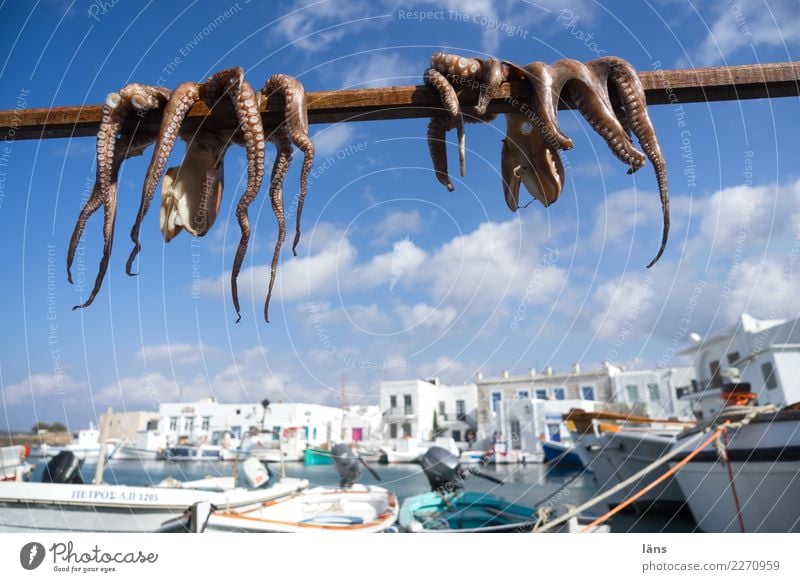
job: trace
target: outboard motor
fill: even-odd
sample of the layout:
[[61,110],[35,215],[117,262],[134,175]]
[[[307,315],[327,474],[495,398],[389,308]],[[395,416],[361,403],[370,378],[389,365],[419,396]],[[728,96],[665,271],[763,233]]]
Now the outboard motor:
[[70,451],[61,451],[48,462],[43,472],[41,480],[44,483],[73,484],[83,484],[83,480],[80,473],[80,462],[76,456]]
[[360,457],[353,452],[345,443],[339,443],[331,448],[331,455],[336,469],[340,476],[340,488],[349,488],[358,481],[362,474],[361,461]]
[[458,457],[446,449],[438,446],[432,446],[420,459],[421,466],[430,483],[432,490],[441,494],[452,493],[463,489],[466,476],[473,475],[485,479],[502,486],[503,481],[485,473],[476,468],[465,470],[461,467]]
[[430,483],[432,490],[442,493],[451,492],[462,489],[465,476],[464,472],[460,465],[458,458],[445,448],[437,446],[432,446],[428,450],[422,457],[420,461],[423,470]]
[[267,467],[255,457],[251,456],[244,460],[241,465],[243,473],[248,483],[253,489],[257,489],[266,486],[271,476]]

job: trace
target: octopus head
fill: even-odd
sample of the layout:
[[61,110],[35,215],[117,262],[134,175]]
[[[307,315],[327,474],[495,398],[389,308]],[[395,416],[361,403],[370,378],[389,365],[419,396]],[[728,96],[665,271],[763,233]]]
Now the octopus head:
[[513,212],[519,208],[519,188],[521,183],[529,193],[546,207],[558,200],[564,184],[564,169],[558,152],[545,142],[540,131],[536,129],[528,118],[517,114],[507,114],[507,132],[503,144],[501,158],[501,169],[504,195],[508,206]]
[[219,152],[209,149],[190,146],[181,165],[167,169],[162,184],[160,219],[160,227],[166,243],[170,241],[184,229],[194,236],[204,236],[214,223],[220,208],[223,189],[224,168]]

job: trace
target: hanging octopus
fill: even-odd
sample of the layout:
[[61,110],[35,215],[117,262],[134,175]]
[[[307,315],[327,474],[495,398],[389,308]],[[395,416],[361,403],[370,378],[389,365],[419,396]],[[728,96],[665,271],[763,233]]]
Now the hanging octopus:
[[[663,255],[669,232],[669,202],[665,159],[660,150],[653,126],[647,113],[645,94],[637,73],[627,61],[617,57],[604,57],[585,63],[570,59],[559,60],[551,65],[535,61],[523,67],[493,58],[483,60],[438,52],[434,54],[423,79],[440,94],[447,116],[431,119],[428,128],[428,143],[436,177],[450,191],[454,190],[447,169],[445,134],[451,129],[457,129],[461,175],[465,173],[465,156],[464,117],[453,85],[479,86],[479,98],[473,113],[466,121],[483,122],[492,120],[495,116],[486,112],[489,103],[502,83],[511,79],[521,79],[531,83],[532,107],[524,111],[506,114],[507,129],[501,152],[501,170],[503,191],[507,205],[513,212],[519,208],[519,187],[522,183],[528,192],[546,207],[558,200],[564,185],[564,169],[558,151],[571,149],[575,143],[560,130],[557,118],[558,105],[561,99],[571,101],[598,134],[603,137],[616,157],[629,166],[628,174],[644,166],[646,156],[654,167],[661,201],[663,222],[661,245],[649,268]],[[644,150],[644,154],[633,145],[631,134],[635,135]]]
[[[286,102],[286,121],[269,133],[268,141],[274,143],[278,151],[273,168],[269,192],[279,228],[264,311],[266,321],[281,246],[285,237],[285,220],[283,210],[283,182],[290,163],[292,143],[298,145],[306,155],[302,173],[294,250],[299,239],[302,207],[307,191],[307,179],[313,160],[313,145],[308,135],[305,94],[302,84],[287,75],[274,75],[260,93],[256,93],[244,78],[243,69],[237,67],[218,72],[203,83],[183,83],[173,92],[157,87],[130,85],[108,99],[98,137],[98,174],[93,194],[82,210],[74,230],[68,253],[68,280],[76,247],[89,216],[101,205],[105,206],[104,252],[96,282],[88,300],[76,309],[90,305],[98,292],[107,269],[112,244],[116,209],[116,179],[121,162],[133,155],[140,155],[151,142],[156,143],[143,188],[139,210],[130,235],[134,245],[126,266],[126,272],[131,276],[133,263],[141,248],[139,237],[141,226],[163,175],[160,226],[165,241],[169,242],[184,229],[194,236],[204,236],[214,224],[221,204],[224,175],[224,157],[231,142],[244,147],[247,155],[247,186],[235,210],[241,233],[231,276],[231,290],[238,323],[240,316],[237,280],[250,238],[248,208],[260,190],[264,174],[265,131],[259,111],[268,91],[282,94]],[[196,102],[202,101],[210,108],[226,97],[232,101],[239,126],[229,130],[201,128],[194,132],[181,127],[185,117]],[[117,134],[131,108],[144,110],[164,106],[164,112],[158,134],[146,132],[133,138],[124,138],[121,145],[116,143]],[[164,169],[178,136],[186,142],[186,153],[180,166]]]

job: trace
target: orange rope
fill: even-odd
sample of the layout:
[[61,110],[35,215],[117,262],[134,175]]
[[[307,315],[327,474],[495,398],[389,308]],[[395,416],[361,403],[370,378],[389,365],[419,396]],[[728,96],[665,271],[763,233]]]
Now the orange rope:
[[582,529],[580,533],[585,533],[621,511],[676,472],[686,464],[706,447],[722,435],[727,430],[724,426],[717,429],[715,433],[690,453],[682,460],[651,483],[627,499],[605,514],[595,520],[590,524]]

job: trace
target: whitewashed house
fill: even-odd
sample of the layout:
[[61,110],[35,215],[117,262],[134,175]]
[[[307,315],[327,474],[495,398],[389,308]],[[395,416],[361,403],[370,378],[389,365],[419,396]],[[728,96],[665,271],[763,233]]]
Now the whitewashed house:
[[390,448],[396,448],[398,440],[403,439],[419,442],[431,441],[437,436],[451,437],[458,443],[466,443],[477,431],[476,411],[477,399],[477,388],[474,384],[452,385],[441,384],[437,378],[381,382],[380,387],[380,407],[383,419],[382,432],[384,441]]
[[700,338],[679,353],[693,359],[696,378],[691,390],[685,392],[680,399],[689,403],[696,414],[702,418],[708,418],[718,412],[722,405],[720,394],[729,374],[738,372],[740,382],[749,383],[760,404],[771,403],[782,406],[800,401],[800,319],[788,320],[760,320],[743,313],[737,323],[708,338]]
[[614,389],[613,401],[632,405],[644,404],[644,413],[651,417],[660,418],[684,418],[691,415],[691,409],[687,402],[679,399],[678,395],[691,389],[692,381],[695,377],[695,367],[688,366],[684,367],[666,368],[651,370],[624,370],[611,378]]
[[373,443],[377,444],[381,439],[381,423],[382,419],[380,407],[376,405],[349,405],[344,408],[342,423],[342,430],[341,441],[351,443]]
[[584,370],[577,364],[568,372],[555,372],[549,367],[539,374],[532,368],[527,375],[512,375],[504,371],[500,377],[486,377],[479,372],[476,381],[478,396],[478,438],[483,441],[492,439],[499,426],[503,433],[510,434],[519,432],[510,429],[510,422],[502,418],[503,402],[521,400],[522,401],[539,400],[553,403],[544,406],[545,415],[555,416],[561,411],[566,412],[572,407],[593,408],[595,402],[607,402],[612,399],[613,393],[611,378],[620,372],[619,368],[608,364],[596,369]]
[[251,431],[271,430],[275,441],[286,429],[299,431],[299,441],[312,446],[317,446],[330,442],[336,442],[341,439],[343,422],[343,410],[337,408],[313,404],[289,403],[272,403],[265,409],[261,403],[218,403],[212,397],[192,403],[161,403],[159,410],[159,430],[167,435],[167,442],[171,445],[181,441],[200,443],[220,444],[227,434],[236,439],[240,439]]

